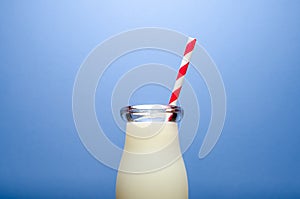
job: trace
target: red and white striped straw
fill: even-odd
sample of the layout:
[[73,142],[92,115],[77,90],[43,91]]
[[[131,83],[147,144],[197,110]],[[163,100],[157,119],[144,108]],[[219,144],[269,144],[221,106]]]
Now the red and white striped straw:
[[183,84],[185,75],[188,68],[193,50],[195,46],[196,40],[197,39],[193,38],[189,37],[186,46],[184,53],[184,55],[180,66],[176,80],[172,93],[169,103],[169,105],[176,105],[181,89]]

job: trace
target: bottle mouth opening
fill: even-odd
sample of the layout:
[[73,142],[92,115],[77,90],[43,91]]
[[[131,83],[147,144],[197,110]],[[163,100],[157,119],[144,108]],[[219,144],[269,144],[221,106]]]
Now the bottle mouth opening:
[[150,104],[145,104],[141,105],[137,105],[127,106],[123,107],[120,111],[120,114],[122,118],[125,122],[168,122],[166,121],[173,122],[178,122],[182,119],[183,115],[183,110],[181,107],[172,105]]

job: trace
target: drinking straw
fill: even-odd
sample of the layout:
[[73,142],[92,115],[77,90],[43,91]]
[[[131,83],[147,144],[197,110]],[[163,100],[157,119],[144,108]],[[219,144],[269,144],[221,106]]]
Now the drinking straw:
[[197,39],[189,37],[188,39],[184,53],[183,59],[182,59],[180,67],[178,71],[178,73],[173,90],[169,101],[169,105],[176,105],[184,80],[185,75],[188,68],[193,50],[195,46],[196,40]]

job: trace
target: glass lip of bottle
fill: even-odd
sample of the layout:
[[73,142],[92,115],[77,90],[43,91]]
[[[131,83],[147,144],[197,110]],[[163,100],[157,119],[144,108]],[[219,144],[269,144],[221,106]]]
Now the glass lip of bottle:
[[125,122],[137,122],[148,121],[148,120],[152,122],[166,122],[166,117],[173,118],[170,122],[178,122],[182,119],[184,111],[183,110],[180,106],[171,105],[153,104],[139,104],[141,105],[136,105],[126,106],[122,108],[121,107],[120,114],[122,118]]

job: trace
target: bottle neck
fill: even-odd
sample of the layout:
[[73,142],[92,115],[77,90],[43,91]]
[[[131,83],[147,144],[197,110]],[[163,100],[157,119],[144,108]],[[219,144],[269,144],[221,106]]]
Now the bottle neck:
[[178,128],[177,123],[173,122],[151,122],[153,123],[147,122],[128,122],[126,129],[126,138],[125,145],[124,149],[129,152],[136,153],[152,153],[156,151],[162,150],[169,147],[178,148],[178,150],[174,150],[174,153],[180,153],[178,135]]
[[[178,130],[177,123],[173,122],[167,122],[155,135],[145,138],[136,137],[131,135],[127,134],[123,153],[122,158],[120,165],[119,170],[127,172],[130,171],[136,173],[146,173],[167,167],[168,165],[172,164],[178,160],[182,161],[182,156],[179,143],[178,134]],[[153,135],[153,128],[161,127],[159,123],[152,123],[146,127],[144,127],[142,132],[139,126],[143,123],[137,122],[127,122],[127,132],[132,132],[136,131],[144,134],[145,135],[149,132]]]

